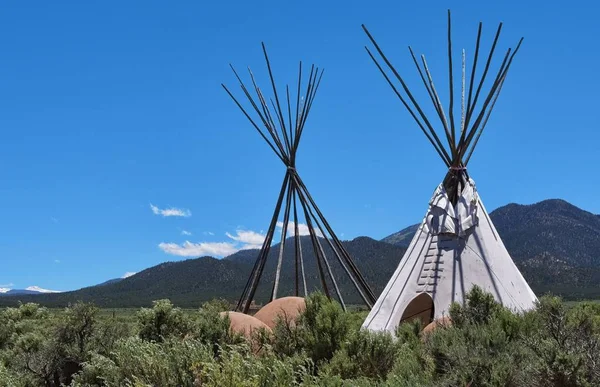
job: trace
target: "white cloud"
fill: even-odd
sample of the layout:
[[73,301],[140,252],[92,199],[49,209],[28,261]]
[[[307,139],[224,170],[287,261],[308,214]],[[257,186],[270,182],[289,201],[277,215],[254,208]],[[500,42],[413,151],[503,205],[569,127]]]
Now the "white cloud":
[[[261,246],[265,239],[265,235],[263,235],[254,231],[248,230],[237,230],[235,236],[229,233],[226,233],[227,236],[235,241],[243,243],[247,246],[247,245],[254,246]],[[253,248],[255,247],[250,247]]]
[[265,237],[262,233],[258,233],[254,231],[248,230],[237,230],[235,236],[229,233],[226,233],[227,236],[237,242],[243,243],[244,244],[238,248],[241,250],[260,249],[264,243]]
[[184,230],[182,230],[181,233],[182,235],[191,236],[192,234],[191,232]]
[[[264,242],[265,236],[262,232],[258,232],[251,230],[238,229],[233,233],[226,232],[225,235],[231,240],[219,242],[194,242],[186,241],[180,244],[174,243],[162,242],[158,246],[161,250],[168,254],[185,257],[197,257],[209,255],[215,257],[225,257],[235,253],[241,250],[260,249]],[[305,224],[298,223],[298,234],[301,236],[309,235],[309,227]],[[295,236],[295,227],[293,222],[289,222],[287,229],[287,236]],[[318,229],[315,229],[315,234],[320,237],[324,236]],[[283,222],[278,222],[277,227],[281,230],[283,227]],[[203,235],[215,235],[211,232],[204,232]],[[279,243],[278,239],[274,238],[272,243]],[[182,234],[187,235],[183,230]]]
[[[187,257],[211,256],[218,257],[224,257],[235,253],[241,250],[256,249],[260,249],[266,236],[251,230],[237,230],[234,235],[228,232],[225,234],[232,241],[218,242],[202,242],[194,243],[186,240],[183,244],[171,243],[167,243],[163,242],[159,244],[159,248],[168,254]],[[211,231],[209,235],[214,235]]]
[[126,274],[125,272],[121,278],[125,279],[126,278],[130,277],[136,274],[136,272],[126,272]]
[[161,215],[164,217],[176,216],[179,217],[189,217],[192,215],[191,214],[190,210],[186,209],[181,209],[172,207],[172,208],[161,209],[156,206],[150,203],[150,207],[152,211],[155,215]]
[[32,291],[34,291],[42,293],[61,293],[61,291],[51,290],[46,289],[36,286],[30,286],[26,288],[25,289],[25,290]]
[[[311,235],[310,234],[308,225],[302,223],[298,223],[298,234],[301,236]],[[288,237],[293,236],[295,236],[295,225],[293,221],[289,221],[288,223],[287,230],[287,234],[286,234]],[[323,235],[319,229],[317,228],[313,228],[315,232],[316,236],[323,237]],[[283,223],[284,222],[281,221],[277,222],[277,227],[281,229],[283,229]]]
[[222,257],[230,255],[240,250],[233,244],[228,242],[206,243],[208,242],[194,243],[186,241],[182,244],[170,243],[160,243],[158,247],[168,254],[187,257],[195,257],[209,255],[218,257]]
[[6,288],[0,287],[0,293],[6,293],[11,290],[10,288]]
[[205,235],[213,236],[215,235],[214,233],[209,231],[206,231],[202,233]]

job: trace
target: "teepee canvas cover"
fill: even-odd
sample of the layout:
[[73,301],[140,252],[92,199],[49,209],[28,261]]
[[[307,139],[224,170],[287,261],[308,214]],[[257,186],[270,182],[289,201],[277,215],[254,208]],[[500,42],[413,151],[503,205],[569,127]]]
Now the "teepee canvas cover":
[[513,58],[520,46],[521,41],[514,52],[508,51],[480,111],[475,113],[478,97],[485,80],[501,29],[500,24],[480,81],[475,92],[474,83],[482,26],[480,22],[468,95],[466,99],[465,53],[463,49],[462,74],[461,115],[460,125],[455,125],[453,114],[453,91],[450,16],[448,12],[448,42],[450,97],[449,119],[447,119],[436,90],[424,56],[421,55],[422,69],[409,46],[410,52],[443,127],[448,146],[444,145],[401,77],[385,56],[367,29],[363,26],[372,43],[405,92],[403,96],[368,48],[368,53],[402,102],[434,147],[448,168],[447,176],[434,192],[426,214],[398,267],[373,307],[363,325],[367,329],[392,331],[403,321],[418,318],[427,323],[448,313],[451,302],[462,302],[467,292],[475,285],[492,294],[497,301],[514,310],[523,310],[533,307],[536,297],[514,263],[492,223],[466,167],[493,108]]
[[492,294],[500,302],[511,309],[522,310],[532,307],[536,297],[515,265],[498,234],[476,190],[473,180],[469,180],[459,199],[457,207],[452,205],[442,183],[435,191],[429,203],[429,209],[399,265],[362,326],[374,330],[393,330],[402,321],[419,317],[426,322],[439,318],[448,313],[448,308],[452,302],[461,302],[466,292],[475,284]]

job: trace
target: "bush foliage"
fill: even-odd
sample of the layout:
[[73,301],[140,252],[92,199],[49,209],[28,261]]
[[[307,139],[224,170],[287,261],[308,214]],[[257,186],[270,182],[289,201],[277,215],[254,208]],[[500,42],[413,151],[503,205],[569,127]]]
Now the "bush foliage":
[[448,310],[452,324],[439,327],[424,335],[418,322],[401,324],[394,334],[360,330],[364,312],[346,312],[336,303],[317,293],[308,297],[305,311],[294,322],[282,318],[271,332],[261,331],[249,339],[230,331],[228,318],[220,315],[228,305],[219,301],[207,303],[198,311],[190,313],[177,308],[168,300],[157,300],[151,308],[143,308],[131,319],[107,316],[91,304],[75,303],[59,313],[30,303],[0,311],[0,385],[13,387],[54,386],[88,387],[97,386],[191,386],[472,386],[537,386],[552,387],[600,385],[600,304],[580,303],[570,308],[557,297],[542,297],[534,310],[516,315],[495,302],[492,296],[474,287],[463,305],[455,304]]

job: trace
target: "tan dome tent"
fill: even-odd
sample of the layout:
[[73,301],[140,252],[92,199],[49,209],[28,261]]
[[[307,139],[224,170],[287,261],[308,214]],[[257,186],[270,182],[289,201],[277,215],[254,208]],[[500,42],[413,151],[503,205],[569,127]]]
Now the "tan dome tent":
[[446,316],[434,320],[422,329],[422,334],[424,337],[438,328],[450,327],[452,323],[451,319],[447,316]]
[[290,323],[295,322],[297,318],[305,308],[306,304],[304,298],[298,297],[282,297],[269,303],[260,309],[254,316],[257,319],[261,321],[271,328],[274,328],[279,318],[284,319]]
[[[487,213],[474,181],[467,172],[467,166],[492,110],[522,39],[513,51],[508,48],[487,95],[480,94],[488,72],[501,30],[500,24],[485,63],[478,62],[482,25],[479,26],[470,78],[466,78],[466,54],[462,51],[462,72],[460,102],[460,116],[456,121],[454,115],[454,89],[450,11],[448,13],[449,103],[448,115],[444,110],[424,55],[420,64],[410,47],[410,52],[421,79],[430,98],[442,129],[436,131],[398,72],[389,61],[365,26],[363,28],[388,69],[384,69],[368,47],[367,51],[371,58],[432,145],[446,167],[445,178],[435,190],[429,202],[426,214],[399,265],[370,312],[363,325],[366,329],[393,331],[400,322],[417,317],[426,323],[446,315],[452,302],[463,302],[466,293],[475,285],[492,294],[498,302],[516,311],[532,308],[537,299],[511,258]],[[479,82],[475,82],[478,63],[484,67]]]
[[264,329],[269,332],[271,331],[270,327],[255,317],[243,313],[235,312],[221,312],[220,314],[223,318],[228,315],[230,322],[230,329],[234,332],[238,333],[250,338],[255,330]]

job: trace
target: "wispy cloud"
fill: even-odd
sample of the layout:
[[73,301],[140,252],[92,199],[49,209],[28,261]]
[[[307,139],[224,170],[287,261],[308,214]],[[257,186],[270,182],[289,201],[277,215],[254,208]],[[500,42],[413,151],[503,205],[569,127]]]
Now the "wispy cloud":
[[[158,246],[161,250],[168,254],[186,257],[195,257],[204,256],[225,257],[241,250],[256,249],[260,249],[264,243],[265,237],[264,233],[238,228],[234,233],[226,232],[225,234],[229,240],[218,242],[196,242],[186,241],[182,243],[174,243],[162,242]],[[306,224],[298,223],[298,235],[302,236],[309,235],[309,228]],[[289,222],[287,228],[287,236],[295,236],[295,227],[293,222]],[[281,221],[277,223],[278,230],[282,231],[284,225]],[[318,236],[323,237],[323,235],[317,228],[314,233]],[[203,232],[204,235],[209,235],[214,236],[213,232]],[[274,238],[273,243],[279,243],[278,239]],[[184,231],[182,234],[187,235]]]
[[53,223],[59,223],[59,220],[57,218],[53,217],[50,218]]
[[209,255],[217,257],[222,257],[230,255],[240,250],[232,243],[226,242],[210,243],[206,242],[194,243],[186,241],[182,244],[172,243],[160,243],[158,247],[168,254],[186,257],[196,257]]
[[186,230],[182,230],[181,233],[182,235],[191,236],[192,234],[191,232]]
[[187,209],[181,209],[172,207],[170,208],[161,209],[158,207],[150,203],[150,207],[152,211],[155,215],[160,215],[164,217],[169,217],[173,216],[180,217],[190,217],[191,215],[191,211]]
[[0,284],[0,288],[12,288],[14,285],[14,283],[8,283],[4,284]]
[[56,259],[55,258],[54,263],[59,264],[62,262],[60,261],[62,260]]
[[126,278],[130,277],[136,274],[138,272],[125,272],[121,278],[125,279]]

